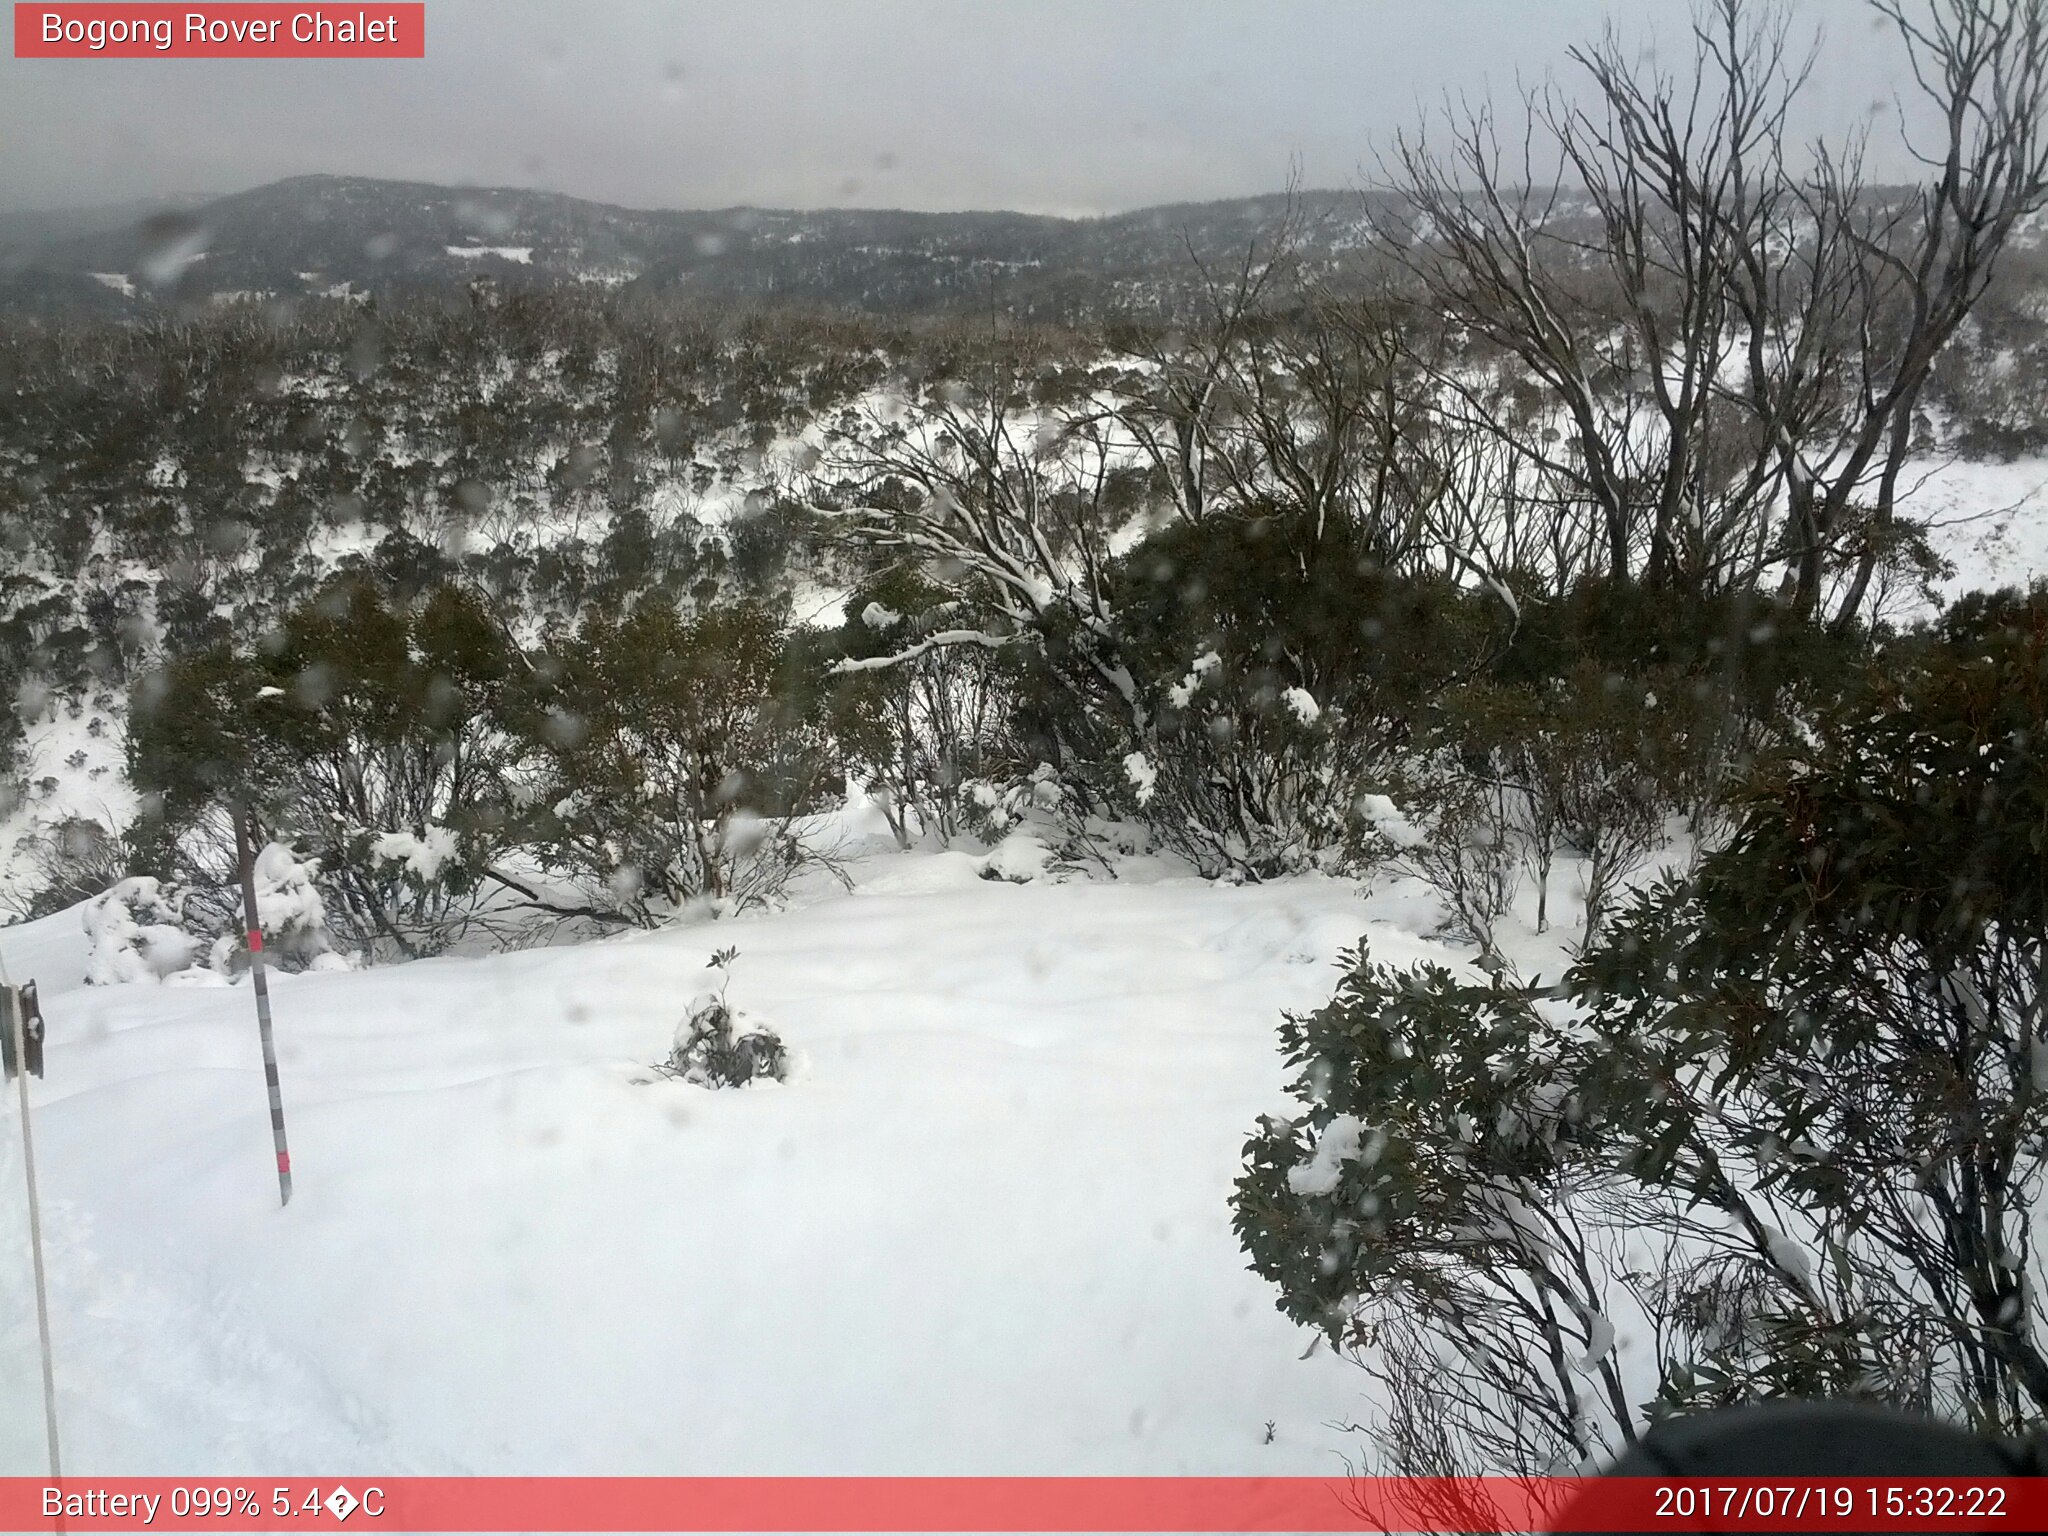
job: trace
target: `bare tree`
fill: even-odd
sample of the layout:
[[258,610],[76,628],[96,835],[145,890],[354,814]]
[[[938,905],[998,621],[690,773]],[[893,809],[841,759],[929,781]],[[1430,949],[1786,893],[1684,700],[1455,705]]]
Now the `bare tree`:
[[1252,320],[1295,271],[1305,221],[1296,183],[1290,179],[1284,212],[1269,231],[1247,243],[1235,265],[1225,273],[1212,268],[1184,235],[1188,259],[1198,275],[1196,298],[1182,323],[1143,328],[1123,338],[1122,351],[1140,367],[1114,408],[1119,424],[1152,470],[1175,515],[1199,523],[1214,505],[1210,472],[1219,426],[1229,413],[1232,359]]
[[1897,498],[1912,439],[1914,412],[1935,360],[1984,292],[1998,258],[2019,222],[2048,203],[2048,7],[2039,0],[1942,0],[1925,4],[1872,0],[1874,9],[1891,22],[1904,44],[1919,99],[1939,125],[1931,144],[1916,143],[1901,108],[1902,133],[1928,178],[1904,201],[1859,195],[1858,181],[1822,159],[1819,205],[1840,226],[1842,242],[1857,258],[1847,268],[1857,325],[1859,372],[1850,423],[1821,471],[1792,473],[1799,600],[1810,608],[1818,601],[1821,566],[1860,511],[1848,587],[1836,607],[1837,624],[1854,620],[1897,525]]
[[1406,207],[1380,224],[1384,242],[1424,299],[1468,329],[1474,344],[1433,370],[1440,408],[1458,427],[1511,442],[1515,461],[1547,483],[1557,518],[1591,523],[1604,575],[1700,587],[1749,586],[1783,560],[1800,611],[1818,611],[1836,577],[1835,622],[1854,622],[1877,568],[1909,532],[1896,513],[1919,398],[1935,359],[1978,299],[2014,226],[2048,199],[2048,153],[2040,127],[2048,52],[2042,0],[1872,1],[1902,37],[1925,112],[1941,125],[1931,148],[1908,142],[1930,176],[1906,198],[1865,185],[1862,141],[1815,147],[1807,170],[1787,164],[1787,120],[1808,68],[1792,54],[1784,12],[1745,0],[1712,0],[1694,20],[1690,68],[1673,74],[1631,57],[1614,34],[1573,54],[1594,88],[1585,105],[1551,87],[1526,95],[1520,124],[1506,134],[1488,105],[1449,113],[1441,147],[1422,134],[1397,140],[1391,170]]

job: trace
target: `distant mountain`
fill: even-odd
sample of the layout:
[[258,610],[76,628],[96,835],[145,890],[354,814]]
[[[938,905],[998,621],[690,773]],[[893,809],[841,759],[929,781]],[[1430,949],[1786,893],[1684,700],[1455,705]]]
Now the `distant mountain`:
[[[297,177],[190,207],[139,209],[142,216],[65,226],[60,216],[0,216],[0,309],[141,314],[160,305],[241,293],[289,298],[465,287],[482,276],[505,286],[572,283],[692,292],[716,299],[813,303],[893,313],[962,311],[999,303],[1007,313],[1052,319],[1144,303],[1198,278],[1197,262],[1230,264],[1286,210],[1281,195],[1171,206],[1094,219],[1069,219],[1001,212],[925,213],[878,210],[635,210],[546,192],[482,189],[322,175]],[[1331,261],[1356,244],[1365,206],[1357,193],[1310,193],[1299,199],[1314,228],[1311,242]]]

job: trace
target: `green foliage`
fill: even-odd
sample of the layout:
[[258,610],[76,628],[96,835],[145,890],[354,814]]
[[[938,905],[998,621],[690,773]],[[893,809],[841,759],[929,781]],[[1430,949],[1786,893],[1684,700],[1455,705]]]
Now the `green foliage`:
[[1464,669],[1477,666],[1502,625],[1497,609],[1448,580],[1388,573],[1336,527],[1315,536],[1302,519],[1271,508],[1175,524],[1139,544],[1119,565],[1114,586],[1119,654],[1147,691],[1151,730],[1122,746],[1144,752],[1153,774],[1149,789],[1115,781],[1118,748],[1096,749],[1109,759],[1106,795],[1133,811],[1207,872],[1263,877],[1302,867],[1343,848],[1359,795],[1389,789],[1431,697]]
[[1121,640],[1146,675],[1177,677],[1192,656],[1215,649],[1242,695],[1273,710],[1285,688],[1299,686],[1366,719],[1411,716],[1446,683],[1476,665],[1507,626],[1492,601],[1447,580],[1389,572],[1335,528],[1317,538],[1293,515],[1265,507],[1240,516],[1214,516],[1196,524],[1177,522],[1139,544],[1122,561],[1116,588]]
[[733,575],[742,591],[757,594],[771,593],[786,586],[820,536],[816,515],[789,501],[777,501],[737,515],[727,530],[727,555]]
[[2040,1020],[2044,891],[2048,891],[2048,591],[1953,613],[1931,643],[1903,646],[1830,716],[1802,760],[1771,767],[1744,790],[1738,833],[1691,885],[1646,896],[1615,938],[1572,976],[1573,990],[1594,1002],[1601,1028],[1635,1054],[1652,1080],[1676,1085],[1644,1136],[1640,1176],[1728,1203],[1726,1165],[1754,1168],[1754,1198],[1786,1202],[1821,1236],[1835,1294],[1816,1293],[1810,1307],[1833,1332],[1854,1329],[1858,1367],[1880,1372],[1895,1392],[1902,1368],[1920,1372],[1918,1390],[1949,1410],[2007,1427],[2048,1410],[2048,1355],[2042,1350],[2041,1271],[2031,1235],[2048,1168],[2041,1097],[2048,1085]]
[[130,781],[144,797],[148,809],[138,841],[162,857],[170,851],[161,838],[189,824],[210,807],[247,798],[268,801],[288,768],[288,755],[280,748],[271,751],[270,738],[247,731],[247,713],[266,684],[259,662],[223,643],[178,658],[140,678],[131,692],[127,750]]
[[[444,946],[455,934],[459,901],[471,894],[505,832],[505,770],[513,750],[496,726],[512,661],[505,639],[477,598],[452,587],[435,588],[409,604],[390,600],[362,576],[339,577],[249,651],[221,644],[173,661],[139,681],[131,696],[129,775],[149,806],[134,839],[143,858],[221,901],[232,901],[232,810],[247,806],[264,828],[321,861],[332,921],[349,941],[414,955]],[[426,879],[377,846],[384,834],[429,835],[452,837],[460,851]]]
[[686,617],[670,605],[648,601],[624,613],[598,610],[545,654],[512,710],[520,735],[534,747],[537,787],[524,831],[542,858],[577,878],[593,908],[644,924],[703,899],[731,907],[752,904],[773,896],[804,856],[789,818],[810,808],[830,769],[822,731],[801,713],[789,666],[789,639],[778,617],[759,604],[733,604]]
[[[1473,1226],[1472,1188],[1497,1183],[1553,1193],[1564,1181],[1567,1153],[1559,1137],[1587,1135],[1582,1107],[1559,1070],[1566,1035],[1535,1010],[1527,993],[1499,982],[1463,983],[1437,965],[1403,972],[1372,962],[1362,949],[1344,957],[1345,975],[1330,1002],[1309,1015],[1287,1015],[1279,1032],[1287,1063],[1296,1073],[1288,1091],[1311,1106],[1305,1122],[1269,1118],[1249,1142],[1235,1201],[1235,1224],[1257,1271],[1280,1287],[1282,1311],[1340,1343],[1356,1341],[1349,1303],[1363,1288],[1409,1285],[1436,1292],[1434,1257],[1444,1246],[1513,1240],[1512,1231],[1489,1234]],[[1333,1135],[1349,1154],[1319,1165],[1315,1149]]]
[[396,601],[366,574],[341,576],[246,652],[221,644],[175,661],[138,683],[132,703],[131,775],[150,806],[135,839],[143,856],[219,906],[232,904],[232,808],[249,805],[265,828],[319,860],[332,923],[350,943],[413,955],[524,913],[646,923],[701,898],[739,906],[771,896],[803,856],[787,819],[813,807],[831,764],[817,719],[822,662],[761,605],[718,606],[688,618],[660,598],[593,610],[580,628],[533,654],[521,653],[474,594],[442,585]]
[[1601,1279],[1602,1246],[1582,1207],[1607,1197],[1598,1169],[1609,1137],[1607,1074],[1576,1032],[1529,992],[1500,983],[1470,984],[1429,965],[1404,974],[1357,953],[1330,1004],[1281,1027],[1297,1096],[1309,1106],[1303,1123],[1267,1118],[1249,1142],[1233,1201],[1236,1229],[1258,1272],[1278,1286],[1282,1311],[1322,1332],[1379,1378],[1389,1410],[1377,1426],[1394,1472],[1424,1474],[1566,1471],[1614,1446],[1633,1417]]
[[[1411,805],[1431,829],[1430,841],[1409,859],[1490,949],[1491,925],[1472,909],[1472,891],[1486,889],[1474,874],[1504,859],[1526,863],[1537,879],[1537,930],[1547,927],[1549,875],[1556,854],[1566,850],[1583,859],[1584,942],[1591,942],[1621,881],[1661,839],[1665,814],[1702,796],[1712,775],[1706,761],[1718,745],[1684,693],[1671,705],[1641,682],[1582,658],[1564,674],[1530,686],[1480,680],[1448,690],[1439,703],[1432,772]],[[1658,674],[1666,689],[1677,689],[1680,681],[1666,672]]]
[[[1282,1027],[1308,1123],[1268,1122],[1250,1143],[1235,1202],[1239,1235],[1291,1316],[1324,1328],[1390,1384],[1391,1445],[1448,1458],[1453,1470],[1535,1470],[1626,1443],[1646,1414],[1780,1395],[1864,1395],[2013,1431],[2048,1412],[2037,1210],[2048,1183],[2047,1048],[2040,1025],[2048,839],[2048,591],[1969,605],[1934,633],[1896,646],[1824,718],[1802,754],[1759,763],[1736,798],[1736,833],[1691,876],[1641,893],[1555,992],[1460,983],[1436,968],[1400,975],[1357,959],[1328,1007]],[[1637,1330],[1645,1403],[1602,1368],[1616,1320]]]
[[1801,756],[1755,783],[1741,801],[1748,818],[1729,868],[1746,872],[1718,917],[1734,923],[1745,904],[1761,927],[1782,929],[1787,943],[1822,944],[1864,933],[1893,934],[1926,948],[1935,959],[1973,951],[2003,930],[2012,936],[2041,928],[2048,865],[2048,587],[1959,603],[1930,640],[1900,644],[1839,709],[1828,714]]
[[[1860,633],[1839,634],[1756,591],[1702,591],[1588,577],[1557,599],[1527,603],[1511,640],[1487,670],[1487,682],[1552,696],[1551,716],[1580,715],[1596,733],[1635,732],[1640,743],[1639,762],[1668,804],[1697,808],[1712,802],[1753,757],[1781,746],[1786,725],[1825,708],[1854,684],[1869,641]],[[1655,698],[1654,713],[1635,711],[1647,698]]]

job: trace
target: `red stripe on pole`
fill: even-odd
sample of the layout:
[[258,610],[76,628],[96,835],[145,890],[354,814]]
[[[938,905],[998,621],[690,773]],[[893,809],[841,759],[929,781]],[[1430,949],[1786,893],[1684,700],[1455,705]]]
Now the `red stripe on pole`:
[[712,1532],[1050,1532],[1645,1531],[2021,1531],[2048,1528],[2048,1479],[1825,1478],[1351,1479],[1317,1477],[667,1478],[194,1478],[0,1478],[0,1531],[42,1530],[61,1517],[72,1532],[332,1530],[341,1518],[371,1530],[434,1532]]
[[261,931],[256,929],[251,929],[246,935],[248,947],[251,953],[261,952],[263,948],[263,943]]
[[280,1173],[287,1174],[291,1172],[291,1160],[288,1152],[282,1151],[277,1154],[277,1166]]

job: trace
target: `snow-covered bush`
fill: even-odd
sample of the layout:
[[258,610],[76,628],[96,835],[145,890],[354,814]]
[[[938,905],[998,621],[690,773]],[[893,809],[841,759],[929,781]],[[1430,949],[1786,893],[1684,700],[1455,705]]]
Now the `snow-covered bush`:
[[1258,879],[1307,868],[1368,865],[1390,851],[1354,814],[1360,799],[1400,788],[1417,724],[1446,680],[1478,660],[1495,617],[1486,600],[1436,578],[1398,576],[1373,568],[1340,528],[1315,529],[1283,508],[1262,508],[1195,526],[1175,526],[1136,546],[1119,569],[1120,636],[1129,667],[1144,680],[1146,711],[1127,726],[1112,712],[1101,713],[1098,793],[1207,874]]
[[[286,845],[271,841],[254,855],[253,873],[258,919],[264,933],[266,962],[287,969],[336,969],[348,967],[348,959],[337,951],[329,929],[328,907],[320,888],[320,861],[300,858]],[[240,963],[240,938],[235,932],[214,940],[212,968],[225,971]]]
[[328,883],[345,886],[351,896],[364,902],[380,902],[382,936],[402,954],[417,956],[442,951],[483,922],[475,897],[488,877],[484,864],[488,854],[506,851],[501,836],[466,837],[451,826],[428,823],[396,830],[358,829],[337,844],[349,873]]
[[687,1016],[677,1030],[671,1053],[664,1065],[666,1072],[694,1085],[717,1088],[741,1086],[760,1078],[782,1081],[787,1069],[787,1054],[778,1034],[761,1021],[731,1007],[722,993],[704,993],[694,1000]]
[[[85,980],[90,984],[173,979],[217,982],[248,968],[238,888],[232,906],[194,901],[190,891],[150,876],[134,876],[123,879],[83,907],[80,918],[89,940]],[[259,920],[265,935],[266,963],[284,970],[348,969],[352,959],[336,950],[327,926],[326,906],[318,887],[319,862],[299,859],[288,847],[272,842],[255,854],[253,874]]]
[[980,780],[965,786],[966,831],[991,846],[978,865],[983,878],[1025,884],[1049,873],[1090,865],[1113,870],[1115,858],[1154,852],[1150,830],[1144,823],[1087,811],[1084,795],[1049,763],[1039,763],[1031,772],[1001,784]]
[[123,879],[86,904],[79,915],[89,942],[84,979],[88,985],[107,985],[138,981],[159,981],[194,964],[204,952],[208,941],[185,927],[183,893],[154,877],[137,876]]
[[1057,856],[1054,849],[1032,831],[1021,828],[1004,837],[980,862],[979,869],[983,878],[1018,884],[1028,883],[1042,876],[1054,863]]
[[729,946],[714,953],[706,967],[722,974],[720,990],[698,994],[676,1032],[669,1057],[658,1067],[663,1074],[700,1086],[719,1088],[742,1086],[757,1079],[782,1080],[788,1068],[787,1054],[777,1033],[760,1021],[732,1007],[727,1000],[731,969],[739,951]]
[[430,885],[438,881],[445,866],[459,856],[459,837],[447,827],[431,826],[419,834],[408,832],[386,832],[377,834],[371,839],[369,851],[371,857],[383,863],[401,866],[406,874],[422,885]]

